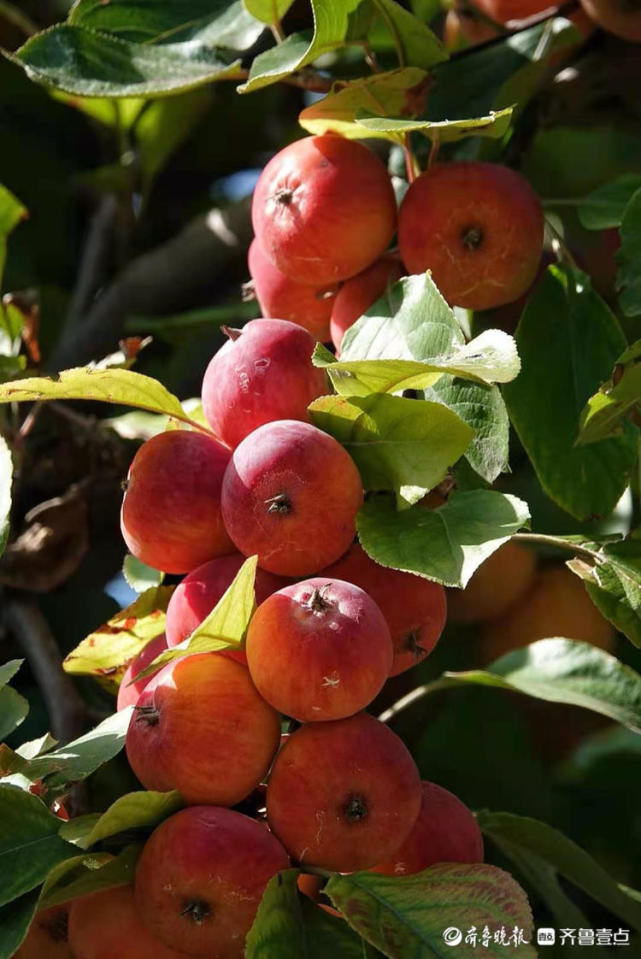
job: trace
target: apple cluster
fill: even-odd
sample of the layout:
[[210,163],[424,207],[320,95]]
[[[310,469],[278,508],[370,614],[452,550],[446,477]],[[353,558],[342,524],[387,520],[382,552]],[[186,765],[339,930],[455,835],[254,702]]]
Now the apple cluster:
[[[475,818],[462,802],[442,787],[423,781],[405,744],[389,727],[365,711],[389,678],[419,663],[434,648],[446,620],[446,594],[439,584],[376,564],[356,541],[356,517],[365,497],[359,471],[344,447],[310,421],[309,404],[329,391],[325,372],[311,363],[316,341],[331,338],[338,349],[344,332],[402,273],[430,269],[448,302],[480,309],[520,297],[536,275],[542,248],[542,214],[535,195],[516,172],[480,162],[435,165],[411,185],[398,213],[389,175],[380,160],[364,146],[333,134],[294,142],[267,164],[257,184],[253,205],[254,239],[248,259],[264,317],[228,332],[228,342],[212,357],[202,383],[202,403],[209,430],[169,430],[148,440],[135,455],[128,476],[121,514],[121,529],[131,553],[149,566],[183,577],[169,601],[165,630],[130,663],[119,693],[118,706],[134,705],[125,745],[129,763],[146,790],[178,790],[187,806],[159,825],[142,848],[132,889],[105,891],[71,905],[69,939],[77,957],[102,911],[111,912],[111,929],[140,927],[138,955],[187,955],[217,959],[239,958],[269,878],[293,863],[305,872],[373,870],[395,877],[418,872],[439,861],[481,862],[484,848]],[[176,647],[193,634],[226,592],[247,557],[257,557],[256,602],[243,647],[211,652],[186,652],[147,677],[138,676],[163,649]],[[401,250],[388,252],[395,233]]]

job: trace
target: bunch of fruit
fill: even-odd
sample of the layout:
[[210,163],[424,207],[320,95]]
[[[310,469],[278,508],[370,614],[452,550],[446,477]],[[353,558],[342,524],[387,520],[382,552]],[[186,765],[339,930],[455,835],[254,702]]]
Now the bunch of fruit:
[[[437,164],[411,184],[398,215],[390,178],[380,160],[363,146],[335,135],[306,138],[286,148],[267,165],[254,192],[253,219],[256,235],[248,259],[264,316],[235,331],[207,367],[202,389],[203,412],[211,430],[169,430],[145,442],[132,461],[122,507],[121,526],[129,551],[147,565],[171,574],[186,574],[168,604],[165,633],[147,645],[129,667],[120,688],[117,707],[134,706],[125,744],[130,765],[145,789],[180,792],[187,806],[156,827],[141,853],[133,886],[108,890],[72,902],[69,918],[69,948],[76,959],[115,955],[125,936],[137,957],[187,955],[220,959],[240,957],[267,882],[293,861],[303,872],[374,870],[396,877],[418,872],[437,862],[482,862],[483,844],[475,818],[461,801],[441,787],[423,781],[403,741],[384,724],[365,711],[388,679],[418,663],[432,651],[446,622],[446,596],[440,584],[375,564],[356,541],[356,516],[365,496],[358,469],[342,445],[310,422],[309,404],[329,390],[325,372],[311,363],[316,341],[330,336],[338,349],[344,333],[402,272],[430,270],[448,302],[481,310],[521,297],[536,276],[542,251],[543,221],[539,202],[524,179],[506,168],[480,163]],[[193,634],[229,588],[246,557],[257,557],[256,600],[244,647],[183,655],[150,676],[138,676],[167,647],[175,647]],[[25,956],[47,917],[43,912],[19,954]],[[396,231],[401,252],[387,252]]]

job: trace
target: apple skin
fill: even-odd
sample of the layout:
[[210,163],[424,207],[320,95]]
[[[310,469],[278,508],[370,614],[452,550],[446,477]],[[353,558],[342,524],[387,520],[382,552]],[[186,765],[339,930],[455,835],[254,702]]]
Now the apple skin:
[[465,589],[448,589],[448,604],[450,619],[456,623],[466,623],[483,622],[499,617],[523,597],[534,581],[536,573],[536,553],[516,542],[508,541],[485,560],[470,579]]
[[335,439],[312,425],[291,420],[284,420],[262,426],[247,437],[235,450],[223,480],[222,503],[223,516],[230,535],[238,550],[246,556],[257,554],[260,567],[278,575],[296,577],[311,575],[340,557],[354,540],[356,515],[363,502],[363,487],[358,470],[350,456]]
[[489,309],[515,300],[525,292],[534,280],[541,260],[544,222],[540,201],[526,180],[512,169],[494,164],[475,162],[455,162],[435,165],[411,184],[404,198],[399,215],[399,242],[402,259],[411,273],[418,274],[430,269],[434,281],[445,299],[452,305],[475,310]]
[[265,167],[257,183],[252,202],[252,221],[255,235],[266,254],[280,270],[299,282],[320,286],[332,284],[361,272],[383,253],[391,240],[396,228],[396,203],[390,178],[383,164],[371,151],[361,144],[333,134],[300,139],[279,152]]
[[340,350],[343,337],[346,331],[384,294],[385,290],[403,275],[403,266],[397,257],[389,255],[379,259],[365,270],[344,283],[333,302],[330,325],[331,338],[336,350]]
[[183,953],[168,947],[156,938],[142,920],[139,909],[135,901],[133,885],[122,885],[93,893],[73,901],[69,913],[69,941],[74,959],[146,959],[181,959]]
[[250,673],[259,692],[277,710],[302,722],[335,720],[350,716],[364,708],[375,698],[387,679],[393,658],[393,650],[389,628],[376,603],[359,587],[337,579],[314,578],[287,587],[275,593],[259,606],[250,623],[246,641],[246,652]]
[[121,531],[131,553],[149,566],[170,573],[186,573],[210,559],[233,551],[233,546],[223,524],[220,502],[222,478],[232,453],[214,438],[201,433],[184,430],[171,430],[152,437],[138,449],[130,466],[121,512]]
[[69,904],[64,904],[36,912],[34,916],[24,941],[14,955],[14,959],[80,959],[79,955],[75,957],[72,953],[68,938]]
[[229,341],[214,355],[205,373],[202,388],[202,398],[204,413],[215,434],[231,447],[235,447],[250,433],[264,424],[282,419],[310,421],[307,408],[313,400],[329,392],[325,371],[312,365],[311,358],[317,341],[302,327],[282,319],[261,319],[248,322],[237,338]]
[[394,854],[374,867],[371,871],[391,876],[402,876],[418,873],[437,863],[456,862],[472,864],[484,862],[484,849],[482,835],[474,815],[458,797],[439,785],[425,781],[422,784],[421,810],[415,824],[407,839]]
[[389,627],[394,649],[394,656],[390,672],[391,677],[401,673],[420,662],[432,652],[444,628],[447,616],[447,604],[445,591],[441,585],[415,575],[398,571],[381,566],[368,556],[359,544],[354,544],[345,555],[321,574],[342,579],[355,584],[368,593],[380,609]]
[[126,739],[126,750],[131,767],[146,789],[164,791],[178,789],[188,804],[208,803],[230,807],[243,799],[262,781],[280,742],[280,723],[278,715],[261,697],[253,685],[247,669],[229,657],[214,653],[201,653],[187,656],[169,663],[150,681],[141,694],[131,720]]
[[153,660],[169,647],[164,633],[151,640],[146,645],[129,664],[124,674],[118,691],[116,707],[118,711],[131,705],[135,706],[138,701],[140,694],[156,673],[152,674],[133,682],[134,677],[148,667]]
[[616,640],[616,631],[592,602],[581,580],[565,566],[549,566],[540,570],[527,591],[500,616],[485,623],[481,635],[481,646],[485,663],[490,663],[511,650],[524,647],[540,639],[559,637],[584,641],[608,652],[613,652]]
[[473,6],[495,22],[503,25],[507,24],[516,23],[547,12],[551,13],[557,8],[559,4],[552,3],[548,0],[473,0]]
[[447,51],[456,51],[481,44],[493,39],[500,35],[497,29],[474,14],[472,9],[454,7],[446,13],[443,29],[443,40]]
[[[167,637],[167,646],[170,648],[178,645],[198,627],[214,608],[232,583],[245,560],[241,553],[233,553],[227,556],[217,558],[193,570],[176,588],[169,602],[165,626]],[[256,603],[260,604],[271,594],[287,585],[289,581],[283,577],[279,577],[257,568],[255,583]],[[230,648],[224,651],[228,655],[246,665],[247,661],[244,649],[234,649]]]
[[263,317],[287,320],[297,324],[305,329],[316,339],[326,343],[330,337],[329,323],[339,284],[318,287],[300,283],[285,274],[268,258],[255,238],[250,245],[248,256],[248,264],[255,292]]
[[407,838],[418,816],[421,800],[421,785],[418,770],[409,752],[397,735],[371,715],[360,713],[347,719],[303,725],[291,735],[276,758],[267,788],[267,814],[270,827],[291,855],[304,865],[344,872],[370,868],[394,853]]
[[288,856],[281,844],[263,825],[235,811],[208,806],[194,806],[177,813],[167,819],[154,831],[144,847],[137,866],[135,882],[135,894],[142,919],[160,940],[190,956],[206,959],[240,959],[244,956],[245,938],[253,922],[265,888],[272,876],[289,866]]

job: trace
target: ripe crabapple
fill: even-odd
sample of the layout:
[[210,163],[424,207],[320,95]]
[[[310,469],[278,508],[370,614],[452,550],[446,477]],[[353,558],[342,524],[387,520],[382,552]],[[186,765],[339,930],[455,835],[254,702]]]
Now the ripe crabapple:
[[403,844],[387,859],[376,866],[372,871],[392,876],[409,875],[420,872],[432,865],[445,862],[478,863],[483,861],[484,849],[481,831],[473,814],[461,800],[443,787],[424,780],[422,784],[421,809],[413,829]]
[[390,255],[378,260],[364,271],[346,281],[335,298],[331,314],[330,331],[333,344],[339,351],[345,333],[384,293],[387,288],[403,275],[403,267],[398,258]]
[[267,790],[267,814],[270,827],[292,856],[303,864],[343,872],[368,868],[392,855],[407,838],[418,816],[421,799],[420,777],[411,755],[397,735],[371,715],[360,713],[347,719],[303,725],[291,735],[279,753],[272,769]]
[[24,940],[12,959],[74,959],[69,943],[68,936],[69,904],[63,904],[36,912]]
[[248,262],[255,294],[263,317],[287,320],[300,325],[319,341],[326,342],[330,339],[329,323],[333,305],[339,288],[338,284],[318,287],[301,283],[281,271],[264,252],[255,238],[249,247]]
[[128,665],[119,687],[117,698],[117,710],[136,704],[141,693],[156,673],[144,677],[133,682],[132,681],[137,675],[148,667],[168,646],[166,635],[164,633],[149,641]]
[[541,260],[544,220],[539,200],[527,181],[521,175],[506,167],[488,163],[470,162],[454,162],[446,164],[436,164],[412,183],[402,203],[399,219],[399,241],[401,256],[409,271],[416,274],[430,270],[434,281],[449,304],[474,310],[486,309],[513,301],[523,294],[534,280]]
[[245,954],[245,937],[253,922],[265,888],[272,876],[289,866],[288,856],[281,844],[262,824],[234,811],[208,806],[194,806],[170,816],[153,832],[143,849],[136,869],[135,894],[142,919],[161,941],[187,955],[207,959],[242,959]]
[[233,548],[223,523],[220,505],[220,494],[223,475],[231,454],[229,450],[214,438],[203,433],[184,430],[171,430],[152,437],[140,447],[131,463],[121,513],[121,530],[130,552],[148,566],[171,573],[186,573],[209,559],[231,552]]
[[215,434],[233,448],[255,429],[269,422],[285,419],[309,421],[308,406],[315,399],[329,391],[324,370],[312,366],[311,358],[316,342],[310,333],[293,323],[278,319],[258,319],[250,322],[214,355],[205,374],[202,387],[202,397],[204,413]]
[[394,657],[390,672],[392,676],[411,668],[431,653],[444,629],[447,613],[447,603],[444,589],[441,585],[419,576],[383,567],[370,558],[358,544],[354,544],[346,554],[334,564],[323,571],[323,575],[335,577],[355,584],[368,593],[381,610],[389,627],[394,649]]
[[320,286],[332,284],[361,272],[383,253],[393,236],[396,226],[396,204],[391,181],[383,164],[370,150],[358,143],[333,134],[303,138],[291,144],[281,151],[267,164],[258,181],[253,197],[252,218],[255,235],[267,255],[280,270],[299,282]]
[[265,425],[254,431],[236,448],[224,477],[222,499],[223,514],[229,534],[240,552],[247,556],[257,554],[259,567],[280,575],[298,577],[310,575],[338,558],[349,546],[355,535],[355,518],[363,500],[363,489],[359,473],[352,459],[334,438],[311,425],[290,419]]
[[393,649],[388,626],[376,603],[359,587],[337,579],[315,578],[280,589],[259,606],[250,623],[245,644],[250,674],[260,694],[279,711],[302,722],[332,720],[347,717],[366,707],[376,696],[387,679],[393,658]]
[[258,785],[266,773],[280,741],[280,723],[277,713],[262,698],[254,687],[247,668],[228,657],[214,652],[189,655],[168,663],[145,687],[134,710],[126,737],[126,750],[131,767],[145,788],[158,791],[179,790],[188,804],[210,803],[229,807],[240,802]]

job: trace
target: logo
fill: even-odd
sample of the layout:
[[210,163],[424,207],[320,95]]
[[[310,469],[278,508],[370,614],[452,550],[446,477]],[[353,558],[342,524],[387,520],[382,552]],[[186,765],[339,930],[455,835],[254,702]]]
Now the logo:
[[447,927],[443,933],[443,940],[447,946],[457,946],[462,942],[463,936],[461,930],[456,927]]
[[540,945],[545,946],[554,945],[556,938],[555,928],[539,928],[537,931],[537,944]]

